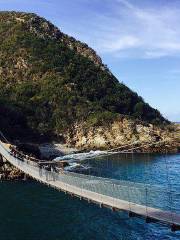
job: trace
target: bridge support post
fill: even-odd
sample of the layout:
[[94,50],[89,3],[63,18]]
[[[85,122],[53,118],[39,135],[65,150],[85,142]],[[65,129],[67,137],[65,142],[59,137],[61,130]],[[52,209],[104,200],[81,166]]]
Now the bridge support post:
[[103,207],[103,203],[101,203],[99,205],[101,209]]
[[111,207],[112,212],[114,212],[118,210],[119,209],[114,208],[116,207]]

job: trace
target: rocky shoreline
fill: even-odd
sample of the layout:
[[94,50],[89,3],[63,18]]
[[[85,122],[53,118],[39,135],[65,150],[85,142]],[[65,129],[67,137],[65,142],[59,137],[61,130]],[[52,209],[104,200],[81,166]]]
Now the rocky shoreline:
[[[123,119],[121,121],[115,122],[109,126],[105,128],[99,127],[88,129],[84,126],[80,125],[76,125],[71,133],[69,132],[66,137],[67,141],[66,144],[62,144],[58,143],[54,144],[53,143],[39,144],[19,144],[20,150],[28,155],[34,156],[39,159],[51,160],[57,157],[78,152],[79,151],[88,152],[91,150],[105,150],[114,148],[119,147],[123,150],[122,146],[127,144],[127,145],[139,140],[139,142],[134,146],[138,149],[134,150],[134,152],[157,153],[176,153],[180,151],[180,125],[172,125],[167,129],[161,129],[152,125],[145,126],[140,124],[135,124],[131,120]],[[0,155],[0,180],[23,180],[30,178],[7,162],[3,160]],[[146,145],[145,142],[156,143],[155,145]]]

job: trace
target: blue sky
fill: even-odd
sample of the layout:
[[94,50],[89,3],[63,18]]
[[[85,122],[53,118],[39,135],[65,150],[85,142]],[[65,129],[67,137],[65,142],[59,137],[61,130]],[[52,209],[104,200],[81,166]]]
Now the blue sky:
[[0,10],[14,10],[19,11],[34,12],[50,20],[64,32],[86,43],[93,48],[94,48],[118,79],[123,82],[143,97],[152,106],[160,110],[164,116],[173,121],[180,121],[180,103],[179,99],[180,91],[180,0],[32,0],[28,1],[22,0],[0,0]]

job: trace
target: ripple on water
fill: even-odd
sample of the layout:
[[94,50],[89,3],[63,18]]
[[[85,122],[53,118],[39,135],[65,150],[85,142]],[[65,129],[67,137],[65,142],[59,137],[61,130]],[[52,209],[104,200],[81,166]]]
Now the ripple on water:
[[[134,240],[176,240],[180,239],[180,233],[173,233],[165,226],[157,224],[145,224],[144,220],[133,218],[129,219],[126,213],[116,212],[114,213],[107,209],[101,208],[97,206],[75,198],[71,198],[63,193],[57,191],[35,182],[22,183],[18,182],[10,183],[0,183],[0,229],[1,235],[0,239],[5,240],[71,240],[69,239],[78,240],[109,240],[113,239]],[[105,158],[92,160],[89,164],[96,167],[96,170],[101,167],[101,176],[108,177],[113,177],[117,179],[133,181],[138,182],[142,182],[146,181],[151,184],[158,184],[164,187],[168,186],[167,177],[165,172],[166,166],[164,163],[164,156],[158,155],[150,155],[147,162],[147,156],[139,155],[134,156],[133,161],[131,157],[122,155],[118,155],[111,158],[108,156],[108,164]],[[174,192],[174,209],[180,210],[180,182],[178,169],[180,169],[180,160],[179,155],[166,155],[169,168],[169,178],[171,181],[171,187]],[[164,196],[158,198],[160,205],[166,205]],[[97,170],[93,173],[97,174]]]

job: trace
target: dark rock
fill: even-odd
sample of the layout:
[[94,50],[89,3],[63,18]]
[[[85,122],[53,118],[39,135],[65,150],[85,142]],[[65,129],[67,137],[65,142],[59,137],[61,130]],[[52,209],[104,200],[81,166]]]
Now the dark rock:
[[39,148],[37,145],[25,143],[21,143],[17,144],[17,150],[22,152],[26,155],[28,155],[38,159],[40,159],[41,155]]
[[64,168],[70,165],[69,164],[67,161],[60,161],[59,163],[58,161],[58,166],[62,168]]

